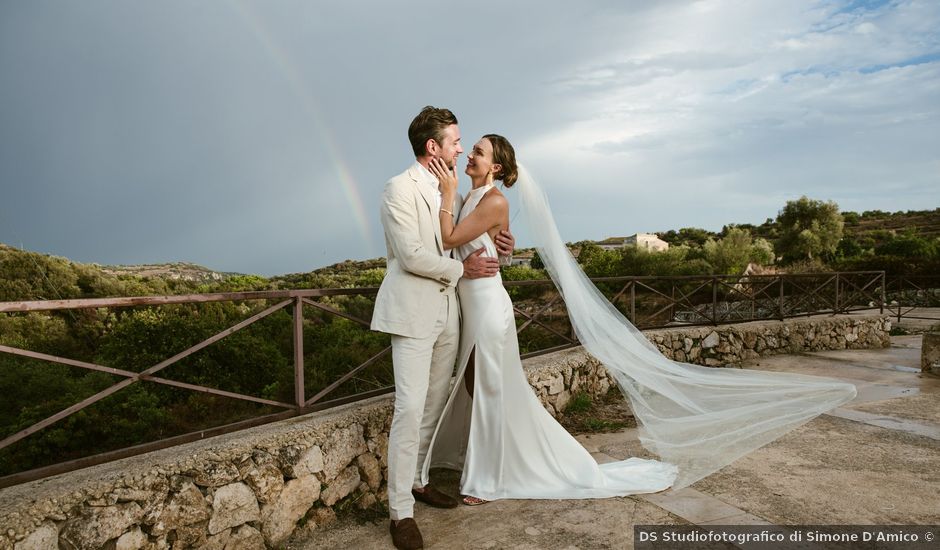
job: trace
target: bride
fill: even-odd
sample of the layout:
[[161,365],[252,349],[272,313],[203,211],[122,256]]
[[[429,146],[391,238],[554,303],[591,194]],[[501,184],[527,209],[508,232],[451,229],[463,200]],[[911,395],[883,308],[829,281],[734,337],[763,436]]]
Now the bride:
[[[592,285],[568,251],[557,230],[547,200],[532,177],[516,162],[513,147],[504,137],[488,133],[473,146],[465,172],[473,183],[455,224],[452,215],[443,209],[440,216],[444,248],[454,249],[458,260],[483,247],[486,255],[497,257],[493,236],[509,226],[508,201],[494,183],[501,180],[505,189],[518,182],[521,205],[542,260],[564,298],[574,330],[585,349],[604,364],[630,402],[638,424],[641,443],[662,461],[633,458],[600,465],[543,407],[528,384],[521,364],[512,305],[499,277],[460,280],[458,287],[462,315],[457,377],[422,467],[422,481],[426,484],[431,466],[462,470],[460,489],[468,506],[505,498],[595,498],[654,492],[687,486],[822,413],[855,397],[854,385],[814,376],[704,367],[672,361],[664,356]],[[443,204],[453,204],[457,186],[456,170],[435,159],[428,167],[440,182]]]

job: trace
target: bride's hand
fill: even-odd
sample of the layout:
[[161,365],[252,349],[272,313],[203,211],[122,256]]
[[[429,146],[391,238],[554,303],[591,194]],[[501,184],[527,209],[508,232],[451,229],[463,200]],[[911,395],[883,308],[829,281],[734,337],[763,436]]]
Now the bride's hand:
[[441,158],[432,158],[429,164],[429,169],[434,176],[439,180],[441,195],[447,195],[454,196],[457,191],[458,180],[456,166],[452,170],[447,168],[446,164]]

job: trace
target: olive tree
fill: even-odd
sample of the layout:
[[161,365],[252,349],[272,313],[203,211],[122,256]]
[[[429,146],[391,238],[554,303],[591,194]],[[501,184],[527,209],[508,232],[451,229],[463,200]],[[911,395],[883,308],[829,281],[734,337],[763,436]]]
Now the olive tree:
[[802,196],[799,200],[788,201],[777,217],[780,234],[776,248],[786,262],[804,259],[813,259],[834,253],[843,234],[844,221],[835,202],[815,200]]

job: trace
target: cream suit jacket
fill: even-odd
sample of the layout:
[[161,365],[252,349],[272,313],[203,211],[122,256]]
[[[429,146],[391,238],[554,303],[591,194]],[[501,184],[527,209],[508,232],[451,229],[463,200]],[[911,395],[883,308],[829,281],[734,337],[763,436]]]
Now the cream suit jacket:
[[[430,334],[442,304],[452,294],[463,271],[462,263],[445,254],[442,244],[439,213],[433,191],[420,180],[420,164],[416,163],[387,182],[383,194],[380,217],[384,229],[387,251],[387,271],[377,295],[371,326],[372,330],[408,337],[424,337]],[[462,201],[459,196],[450,210],[458,212]]]

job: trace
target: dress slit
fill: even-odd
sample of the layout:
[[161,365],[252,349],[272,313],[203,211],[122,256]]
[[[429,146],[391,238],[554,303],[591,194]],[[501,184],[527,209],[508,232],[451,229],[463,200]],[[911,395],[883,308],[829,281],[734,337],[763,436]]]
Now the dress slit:
[[475,358],[476,344],[470,349],[470,354],[464,370],[463,381],[465,389],[468,393],[471,400],[473,399],[475,387],[475,377],[476,369]]

